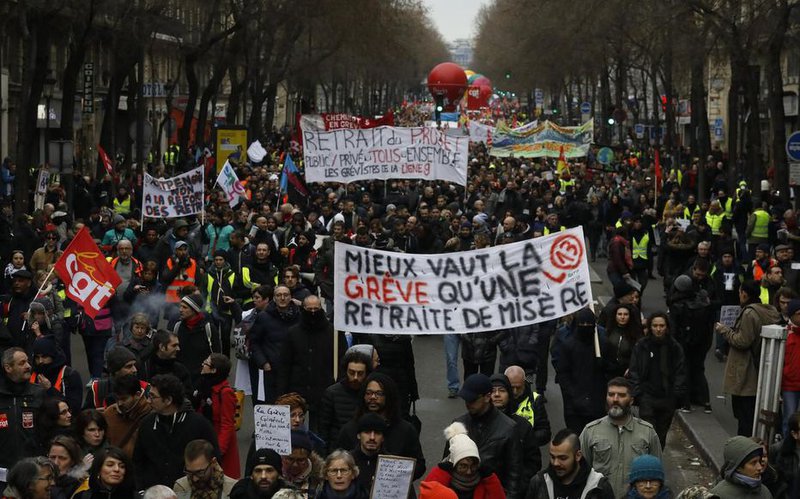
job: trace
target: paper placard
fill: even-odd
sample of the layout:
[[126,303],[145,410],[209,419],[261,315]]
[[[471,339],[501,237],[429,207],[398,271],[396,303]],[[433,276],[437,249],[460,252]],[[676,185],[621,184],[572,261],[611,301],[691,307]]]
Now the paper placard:
[[279,454],[283,456],[291,454],[291,429],[290,406],[286,405],[254,405],[254,418],[256,449],[268,448],[274,450]]
[[370,496],[371,499],[407,499],[412,482],[416,461],[414,458],[386,455],[379,455],[374,479]]
[[721,307],[720,313],[720,317],[719,322],[729,327],[733,327],[738,316],[741,310],[741,306],[730,305],[726,305]]
[[187,216],[199,213],[203,210],[204,198],[204,170],[202,166],[185,173],[169,179],[152,177],[146,171],[144,176],[143,201],[143,213],[146,218],[170,218]]

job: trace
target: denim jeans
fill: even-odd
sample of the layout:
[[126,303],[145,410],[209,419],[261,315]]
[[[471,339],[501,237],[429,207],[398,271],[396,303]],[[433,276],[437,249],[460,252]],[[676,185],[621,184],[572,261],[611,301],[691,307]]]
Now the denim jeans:
[[784,438],[789,438],[788,425],[788,421],[789,417],[800,409],[800,392],[796,391],[782,391],[783,405],[783,422],[782,429]]
[[446,373],[448,390],[459,390],[459,381],[460,381],[458,365],[458,354],[460,342],[459,335],[455,334],[446,334],[444,337],[444,341],[446,360]]

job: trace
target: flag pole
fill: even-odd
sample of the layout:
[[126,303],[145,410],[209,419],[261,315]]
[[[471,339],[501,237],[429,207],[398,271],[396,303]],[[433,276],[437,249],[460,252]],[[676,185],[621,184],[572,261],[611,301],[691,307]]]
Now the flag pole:
[[[47,284],[55,268],[55,264],[53,264],[45,278],[34,296],[34,300],[39,297],[39,295],[44,288]],[[31,309],[32,300],[28,308],[26,313],[26,317],[22,325],[22,331],[24,332],[25,328],[26,328]]]

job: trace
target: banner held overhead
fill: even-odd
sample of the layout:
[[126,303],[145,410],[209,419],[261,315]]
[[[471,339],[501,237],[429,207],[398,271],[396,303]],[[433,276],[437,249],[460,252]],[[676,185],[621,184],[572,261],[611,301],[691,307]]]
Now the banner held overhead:
[[582,227],[512,244],[472,251],[430,255],[394,253],[336,243],[334,292],[335,300],[334,326],[338,329],[353,332],[383,334],[441,334],[482,332],[527,325],[558,318],[572,313],[592,303],[589,269]]

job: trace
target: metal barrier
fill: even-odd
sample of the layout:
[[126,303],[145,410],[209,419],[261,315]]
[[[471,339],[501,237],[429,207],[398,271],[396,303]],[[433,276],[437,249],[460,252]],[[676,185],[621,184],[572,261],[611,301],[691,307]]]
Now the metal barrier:
[[768,443],[773,441],[776,429],[780,423],[779,410],[781,391],[782,373],[787,333],[787,327],[776,325],[762,326],[760,337],[761,343],[756,400],[756,408],[753,426],[753,435],[761,438]]

